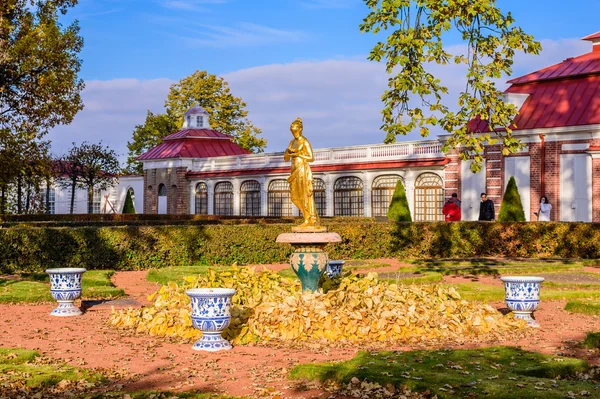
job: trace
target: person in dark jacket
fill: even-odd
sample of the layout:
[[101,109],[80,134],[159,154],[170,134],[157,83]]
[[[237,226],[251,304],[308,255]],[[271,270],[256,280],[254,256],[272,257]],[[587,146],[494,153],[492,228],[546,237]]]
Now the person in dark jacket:
[[495,209],[493,201],[487,198],[487,193],[481,193],[481,199],[479,217],[478,221],[491,221],[495,220]]

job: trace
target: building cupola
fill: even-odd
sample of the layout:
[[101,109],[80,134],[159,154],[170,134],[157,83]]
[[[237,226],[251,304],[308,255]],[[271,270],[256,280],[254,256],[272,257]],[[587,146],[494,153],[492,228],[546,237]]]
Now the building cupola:
[[584,40],[592,42],[592,52],[596,52],[600,51],[600,31],[582,38],[581,40]]
[[194,106],[187,111],[184,115],[184,119],[183,128],[192,129],[210,129],[209,117],[210,117],[209,113],[199,105],[195,104]]

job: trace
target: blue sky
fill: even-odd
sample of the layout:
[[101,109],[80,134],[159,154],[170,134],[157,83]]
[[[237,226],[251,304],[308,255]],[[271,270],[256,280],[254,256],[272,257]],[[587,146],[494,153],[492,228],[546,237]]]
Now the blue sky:
[[[88,84],[83,96],[86,108],[75,119],[72,125],[55,129],[50,135],[55,153],[64,152],[72,141],[98,141],[102,139],[122,154],[126,153],[125,145],[135,125],[143,122],[147,109],[160,113],[169,85],[199,69],[222,76],[230,82],[233,93],[247,101],[250,119],[261,128],[269,142],[268,151],[280,151],[287,141],[287,126],[297,116],[305,117],[307,137],[315,136],[315,147],[350,145],[382,142],[384,135],[379,130],[381,104],[379,98],[385,88],[386,76],[381,66],[365,60],[376,39],[372,34],[361,34],[358,27],[368,10],[362,0],[81,0],[66,19],[78,18],[85,43],[81,76]],[[515,65],[516,76],[588,51],[591,46],[576,39],[600,30],[596,16],[600,14],[600,1],[536,1],[497,0],[501,9],[512,12],[519,25],[543,43],[545,50],[540,57],[519,57]],[[438,72],[450,85],[459,79],[460,71],[450,67]],[[460,44],[458,38],[450,36],[447,46]],[[420,138],[412,134],[406,140]]]

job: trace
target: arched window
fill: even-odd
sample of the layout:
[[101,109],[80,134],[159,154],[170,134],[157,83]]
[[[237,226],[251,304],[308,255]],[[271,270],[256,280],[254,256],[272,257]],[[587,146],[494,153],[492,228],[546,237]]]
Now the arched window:
[[261,212],[261,187],[259,182],[254,180],[249,180],[243,182],[240,187],[240,212],[241,216],[260,216]]
[[270,182],[268,188],[268,216],[292,216],[292,204],[290,194],[290,187],[288,181],[283,179],[278,179]]
[[195,214],[208,215],[208,188],[206,183],[201,182],[196,185],[195,192]]
[[233,216],[233,184],[230,182],[220,182],[215,185],[214,202],[214,214],[224,216]]
[[440,176],[433,173],[424,173],[419,175],[415,184],[415,221],[443,221],[444,219],[442,212],[443,204],[444,206],[443,182]]
[[394,191],[398,181],[401,180],[401,176],[397,175],[382,175],[375,178],[372,184],[372,216],[386,216],[391,202]]
[[160,214],[167,214],[167,190],[165,185],[161,183],[158,187],[158,206],[157,213]]
[[334,216],[363,216],[364,212],[364,206],[363,183],[361,179],[357,177],[344,177],[337,179],[334,185]]
[[313,181],[313,192],[316,209],[319,216],[326,216],[326,187],[325,183],[322,179],[316,178]]

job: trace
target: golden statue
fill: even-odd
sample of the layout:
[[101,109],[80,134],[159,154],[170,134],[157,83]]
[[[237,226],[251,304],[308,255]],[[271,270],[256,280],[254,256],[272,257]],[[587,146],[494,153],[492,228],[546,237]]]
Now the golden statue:
[[315,205],[313,189],[313,178],[309,163],[314,161],[314,155],[310,143],[302,134],[303,127],[301,118],[298,118],[291,124],[290,129],[294,137],[285,151],[284,159],[287,163],[291,158],[291,173],[287,180],[290,184],[291,200],[298,207],[302,214],[304,219],[303,223],[296,227],[292,228],[292,231],[307,232],[319,232],[326,231],[326,228],[319,225],[319,220]]

